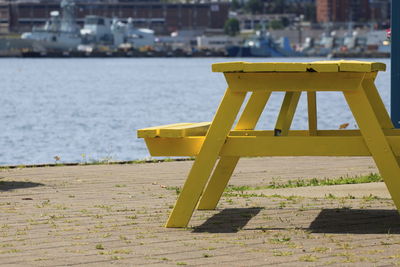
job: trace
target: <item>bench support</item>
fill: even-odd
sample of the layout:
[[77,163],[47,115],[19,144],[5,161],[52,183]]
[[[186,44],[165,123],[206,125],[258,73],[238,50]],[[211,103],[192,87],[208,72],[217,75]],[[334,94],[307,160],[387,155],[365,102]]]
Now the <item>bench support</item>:
[[309,133],[310,136],[316,136],[317,134],[317,113],[316,96],[316,92],[312,92],[310,91],[308,92],[307,93],[308,115]]
[[283,101],[278,117],[275,127],[274,134],[276,136],[287,136],[298,104],[300,98],[301,92],[286,92]]

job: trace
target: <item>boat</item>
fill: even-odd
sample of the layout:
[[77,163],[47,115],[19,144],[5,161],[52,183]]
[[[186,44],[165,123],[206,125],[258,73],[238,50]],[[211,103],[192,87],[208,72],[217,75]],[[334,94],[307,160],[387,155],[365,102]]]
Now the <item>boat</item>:
[[122,45],[129,45],[134,48],[139,49],[143,47],[154,46],[155,38],[154,31],[150,29],[142,28],[138,28],[134,27],[133,19],[129,17],[126,24],[116,19],[115,18],[111,26],[111,30],[114,38],[114,46],[119,47]]
[[82,40],[80,34],[79,27],[76,23],[75,14],[75,3],[71,0],[61,0],[61,11],[62,9],[61,16],[59,11],[51,11],[50,18],[43,27],[33,27],[31,32],[26,32],[21,35],[21,39],[30,40],[34,50],[45,51],[70,51],[75,50]]
[[92,50],[100,46],[108,46],[113,49],[122,47],[126,48],[129,47],[138,49],[147,46],[153,46],[155,40],[154,31],[149,29],[136,28],[134,27],[132,18],[128,18],[127,23],[124,23],[116,18],[112,19],[99,16],[87,16],[84,22],[84,26],[81,30],[80,33],[82,37],[82,45],[79,46],[78,50]]
[[148,46],[153,46],[155,38],[153,30],[134,27],[132,18],[128,18],[127,24],[116,18],[112,19],[100,16],[90,15],[85,17],[84,21],[84,25],[82,29],[76,24],[75,9],[75,2],[72,0],[61,0],[61,13],[58,11],[50,11],[50,18],[43,27],[33,27],[32,32],[26,32],[21,35],[21,39],[30,41],[31,50],[42,52],[54,52],[59,51],[63,52],[80,51],[91,52],[97,50],[114,50],[121,47],[138,49]]
[[283,37],[276,41],[270,34],[264,30],[260,30],[250,37],[246,39],[242,46],[228,46],[226,49],[229,57],[291,57],[302,56],[302,53],[297,52],[293,50],[287,37]]

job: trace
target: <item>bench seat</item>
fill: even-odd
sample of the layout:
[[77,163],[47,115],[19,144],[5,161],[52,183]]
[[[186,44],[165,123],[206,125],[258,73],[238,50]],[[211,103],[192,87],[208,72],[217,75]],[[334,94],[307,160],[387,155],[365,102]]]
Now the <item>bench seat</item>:
[[158,126],[147,128],[139,129],[137,133],[139,138],[154,138],[158,137],[171,138],[180,138],[192,136],[205,136],[210,126],[211,122],[202,122],[198,123],[180,123]]

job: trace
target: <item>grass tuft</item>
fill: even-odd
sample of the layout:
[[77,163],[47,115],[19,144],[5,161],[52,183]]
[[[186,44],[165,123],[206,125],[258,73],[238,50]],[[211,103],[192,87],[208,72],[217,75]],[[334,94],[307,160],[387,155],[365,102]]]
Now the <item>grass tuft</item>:
[[175,189],[176,194],[179,195],[181,191],[181,187],[175,186],[169,186],[165,187],[165,189],[174,191]]
[[244,193],[242,192],[249,191],[267,189],[293,188],[299,187],[322,186],[336,185],[349,184],[357,184],[366,183],[379,182],[383,181],[380,175],[375,173],[364,176],[330,178],[326,178],[320,179],[316,178],[308,179],[303,179],[289,180],[284,183],[278,183],[274,181],[269,183],[269,185],[258,186],[254,186],[244,185],[238,186],[228,185],[225,191],[226,193],[239,192]]
[[304,179],[290,180],[285,183],[280,184],[275,182],[272,182],[266,187],[270,189],[287,188],[303,187],[314,186],[327,186],[332,185],[353,184],[370,183],[375,182],[379,182],[383,181],[380,175],[375,173],[370,173],[369,175],[363,176],[348,177],[330,178],[319,179],[315,178],[307,180]]
[[95,248],[99,250],[104,250],[104,248],[102,244],[97,244]]

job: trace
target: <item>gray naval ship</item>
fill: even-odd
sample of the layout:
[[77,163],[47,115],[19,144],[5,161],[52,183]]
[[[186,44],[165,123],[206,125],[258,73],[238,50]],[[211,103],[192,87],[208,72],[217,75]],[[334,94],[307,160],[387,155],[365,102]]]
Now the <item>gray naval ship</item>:
[[75,3],[70,0],[62,0],[61,3],[62,17],[58,11],[52,11],[50,14],[50,18],[43,27],[33,27],[32,32],[26,32],[21,35],[21,39],[32,40],[32,43],[34,50],[44,51],[49,50],[56,50],[71,51],[77,49],[78,45],[81,44],[81,39],[79,26],[76,24],[75,13]]
[[82,29],[76,24],[75,7],[75,2],[72,0],[61,0],[61,15],[59,11],[51,11],[49,20],[42,27],[33,27],[32,31],[23,33],[20,39],[0,39],[0,50],[28,50],[36,52],[52,52],[56,51],[63,52],[79,51],[92,52],[98,47],[106,47],[111,50],[121,48],[140,48],[146,46],[153,46],[155,38],[154,31],[147,29],[143,29],[135,28],[130,17],[126,24],[116,18],[112,19],[98,16],[86,16],[84,22],[84,26]]

